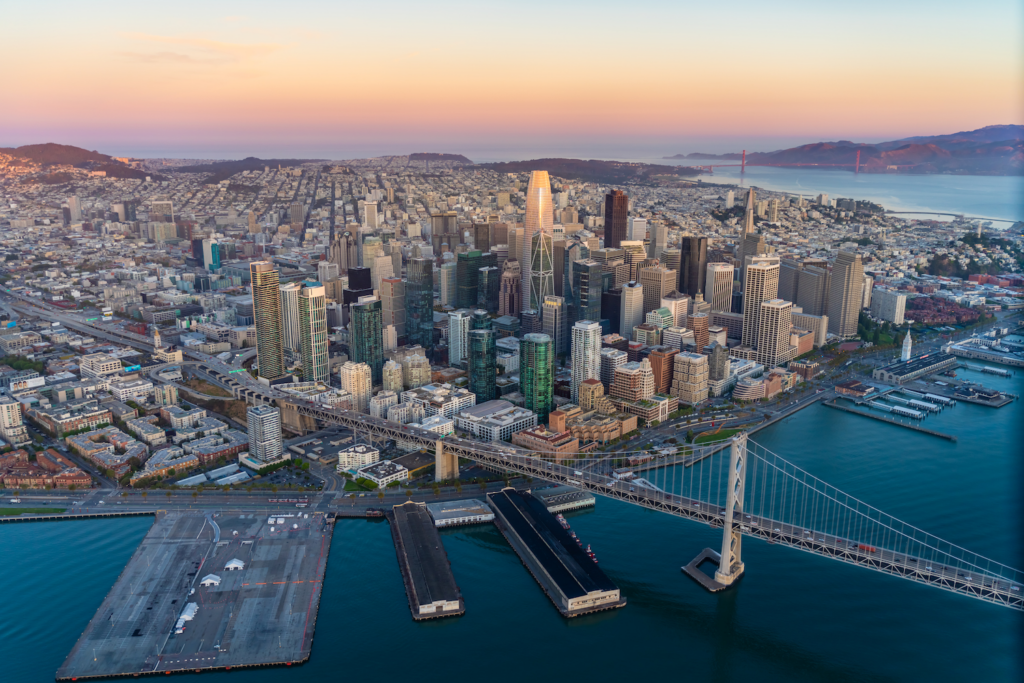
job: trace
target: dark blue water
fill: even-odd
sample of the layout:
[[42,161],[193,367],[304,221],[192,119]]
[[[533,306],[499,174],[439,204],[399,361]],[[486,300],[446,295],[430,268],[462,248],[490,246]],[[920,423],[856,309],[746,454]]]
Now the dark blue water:
[[[205,674],[204,678],[240,681],[297,681],[351,677],[381,681],[413,676],[417,681],[558,679],[621,680],[790,681],[1021,681],[1024,676],[1019,650],[1024,618],[1020,613],[785,548],[747,539],[743,550],[747,573],[736,589],[716,596],[705,593],[679,572],[704,546],[719,547],[721,534],[698,524],[601,498],[595,510],[569,516],[574,529],[598,554],[603,569],[620,585],[630,604],[622,610],[573,620],[562,619],[493,526],[443,531],[445,545],[468,608],[464,618],[416,624],[411,620],[387,524],[348,519],[337,524],[310,663],[300,668]],[[847,492],[943,538],[1016,567],[1022,567],[1021,436],[1024,401],[996,410],[963,403],[925,421],[927,427],[958,435],[956,444],[816,405],[758,436],[758,441]],[[48,681],[52,677],[150,525],[148,519],[1,526],[0,538],[8,589],[0,617],[0,656],[6,681]],[[1024,381],[967,373],[987,385],[1022,392]]]

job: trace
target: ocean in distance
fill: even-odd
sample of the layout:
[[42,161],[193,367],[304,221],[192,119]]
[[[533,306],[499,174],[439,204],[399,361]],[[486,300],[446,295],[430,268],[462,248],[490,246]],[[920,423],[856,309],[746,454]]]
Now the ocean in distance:
[[[386,521],[339,521],[329,560],[311,660],[303,667],[202,674],[202,680],[278,683],[349,678],[380,682],[406,678],[428,683],[474,678],[499,683],[538,680],[624,681],[629,680],[736,682],[984,681],[998,683],[1024,680],[1021,648],[1024,614],[758,540],[746,540],[743,549],[746,575],[735,589],[716,595],[707,594],[679,571],[701,548],[719,546],[722,532],[688,521],[598,497],[597,508],[568,516],[575,532],[596,551],[602,567],[621,588],[629,603],[623,610],[570,620],[561,618],[497,530],[490,526],[444,530],[444,543],[468,610],[462,618],[418,623],[412,622]],[[1007,565],[1024,568],[1024,499],[1019,493],[1024,467],[1019,448],[1024,400],[997,410],[964,403],[926,419],[927,427],[958,436],[955,443],[815,405],[758,434],[755,440],[831,484],[911,524]],[[0,658],[5,682],[49,682],[151,524],[147,518],[56,523],[0,525],[0,541],[8,589],[0,615]],[[960,376],[1021,395],[1024,374],[1005,379],[962,370]]]

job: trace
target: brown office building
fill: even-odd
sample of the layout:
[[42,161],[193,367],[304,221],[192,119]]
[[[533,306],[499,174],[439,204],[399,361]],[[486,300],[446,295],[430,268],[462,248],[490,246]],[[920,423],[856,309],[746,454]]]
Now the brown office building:
[[604,248],[619,248],[621,242],[627,239],[628,215],[628,195],[619,190],[614,190],[605,197]]

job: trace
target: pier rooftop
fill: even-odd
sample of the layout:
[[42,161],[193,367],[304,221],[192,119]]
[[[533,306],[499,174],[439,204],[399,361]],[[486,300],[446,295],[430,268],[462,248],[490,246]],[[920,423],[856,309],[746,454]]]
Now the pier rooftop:
[[555,513],[593,506],[596,502],[593,494],[575,487],[558,485],[547,488],[531,491],[532,495],[541,501],[550,512]]
[[409,501],[403,504],[394,506],[392,512],[388,514],[399,563],[414,620],[460,615],[464,613],[464,604],[436,527],[424,504]]
[[484,502],[474,499],[465,500],[447,501],[427,504],[427,509],[434,520],[435,524],[438,528],[449,526],[484,523],[488,523],[494,521],[494,514]]
[[161,513],[55,676],[58,681],[129,675],[235,668],[300,663],[309,657],[333,526],[320,514],[266,517],[252,514],[224,515],[189,511]]
[[589,557],[539,500],[530,495],[524,495],[511,488],[506,488],[499,492],[488,494],[487,498],[495,513],[498,527],[563,616],[572,617],[592,612],[625,606],[619,589]]

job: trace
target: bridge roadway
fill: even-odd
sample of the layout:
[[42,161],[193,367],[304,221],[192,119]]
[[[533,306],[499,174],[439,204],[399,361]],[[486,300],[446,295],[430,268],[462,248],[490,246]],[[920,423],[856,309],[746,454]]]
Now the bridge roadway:
[[[742,534],[892,575],[1019,610],[1024,610],[1020,584],[1008,582],[1005,578],[980,571],[967,573],[961,569],[880,547],[873,551],[861,548],[858,540],[820,534],[814,530],[763,517],[744,514],[743,519],[734,523]],[[646,488],[590,471],[581,471],[530,455],[509,446],[468,440],[450,435],[442,439],[444,449],[458,456],[524,475],[581,488],[596,494],[721,528],[724,524],[725,511],[717,505],[667,492]],[[189,356],[197,356],[204,370],[241,398],[273,402],[324,422],[336,424],[379,438],[387,438],[428,449],[437,447],[438,434],[410,425],[403,425],[353,411],[332,408],[293,397],[260,384],[247,373],[229,374],[231,366],[205,354],[190,351]],[[152,341],[140,335],[88,325],[139,346]],[[87,326],[75,320],[75,327]],[[71,317],[57,314],[56,319]]]

